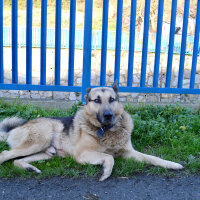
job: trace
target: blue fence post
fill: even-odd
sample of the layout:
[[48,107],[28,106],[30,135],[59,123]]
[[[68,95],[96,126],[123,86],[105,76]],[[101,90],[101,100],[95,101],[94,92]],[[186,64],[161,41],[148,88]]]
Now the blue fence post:
[[131,3],[131,8],[130,23],[130,27],[129,44],[129,48],[128,63],[128,67],[127,82],[127,86],[131,87],[132,86],[133,78],[133,70],[134,54],[135,38],[135,30],[136,14],[136,10],[137,2],[136,0],[132,0]]
[[40,75],[40,84],[42,85],[46,85],[46,43],[47,27],[47,0],[42,0],[41,13],[41,39],[40,37],[41,45],[41,55],[40,57],[41,61],[40,66],[41,64]]
[[190,88],[194,88],[195,80],[196,69],[197,61],[198,51],[200,47],[199,42],[200,25],[200,0],[198,0],[197,5],[196,20],[195,33],[193,49],[192,62],[192,66],[190,80]]
[[150,0],[146,0],[145,3],[145,8],[144,25],[143,40],[142,57],[141,72],[140,87],[145,87],[146,77],[146,71],[147,59],[148,43],[149,24],[150,10]]
[[74,56],[75,40],[75,28],[76,6],[76,0],[71,0],[70,3],[70,17],[69,34],[69,56],[68,73],[68,84],[69,86],[73,86],[74,80]]
[[117,3],[117,16],[116,33],[115,50],[115,66],[114,81],[117,80],[118,80],[118,84],[120,81],[120,65],[121,49],[121,43],[122,27],[122,21],[123,5],[123,0],[118,0]]
[[17,84],[18,82],[18,27],[17,23],[18,15],[18,0],[12,0],[12,82],[13,84]]
[[102,39],[101,43],[102,41],[101,48],[101,67],[100,84],[101,86],[105,86],[106,80],[106,64],[107,48],[107,41],[108,25],[108,14],[109,0],[104,0],[103,3],[103,11],[102,34]]
[[26,18],[27,22],[26,35],[26,84],[32,84],[32,0],[27,0],[27,20]]
[[158,10],[157,27],[156,44],[155,56],[154,71],[153,83],[153,87],[158,87],[159,73],[160,56],[161,50],[161,44],[162,28],[163,13],[164,5],[164,0],[159,0]]
[[62,6],[61,0],[56,0],[56,23],[55,27],[56,25],[55,32],[56,30],[55,35],[55,85],[60,85],[60,55],[61,39],[61,4]]
[[183,76],[184,70],[185,54],[186,47],[187,35],[188,20],[189,14],[189,10],[190,0],[185,0],[184,10],[183,21],[182,39],[181,45],[181,49],[180,62],[179,67],[178,84],[178,88],[182,88]]
[[173,0],[172,3],[171,15],[170,32],[169,43],[168,56],[167,67],[166,78],[166,82],[165,87],[168,88],[170,87],[171,81],[172,64],[173,58],[174,41],[175,35],[175,30],[176,16],[177,4],[177,0]]
[[4,82],[3,67],[3,0],[0,0],[0,83],[3,83]]
[[92,16],[93,0],[85,0],[85,14],[84,31],[84,35],[83,58],[83,62],[82,87],[82,100],[83,104],[85,102],[84,97],[84,96],[86,93],[86,88],[90,86],[91,72],[91,51],[92,33]]

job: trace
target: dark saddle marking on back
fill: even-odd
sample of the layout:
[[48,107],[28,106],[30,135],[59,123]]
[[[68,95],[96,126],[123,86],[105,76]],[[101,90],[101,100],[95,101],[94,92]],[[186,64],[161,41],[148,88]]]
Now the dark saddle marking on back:
[[74,116],[70,116],[68,117],[51,117],[49,118],[54,119],[60,121],[64,126],[64,130],[63,131],[68,135],[69,134],[69,130],[72,126],[73,129],[73,122]]

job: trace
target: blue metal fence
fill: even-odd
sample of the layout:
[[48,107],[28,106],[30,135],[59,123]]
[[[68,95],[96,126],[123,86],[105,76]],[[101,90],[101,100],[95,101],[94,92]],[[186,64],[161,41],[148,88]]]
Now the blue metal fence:
[[[162,32],[162,24],[164,0],[159,0],[157,27],[158,27],[156,36],[149,33],[150,0],[145,1],[144,29],[143,36],[139,33],[135,33],[136,10],[137,0],[131,0],[130,27],[130,34],[122,32],[123,0],[117,0],[117,21],[116,32],[108,32],[108,14],[109,0],[103,0],[103,8],[102,31],[92,31],[92,14],[93,0],[85,0],[85,19],[84,32],[80,30],[75,30],[76,0],[70,0],[70,30],[65,29],[61,30],[61,0],[56,0],[56,22],[55,29],[47,29],[47,0],[42,0],[41,11],[41,28],[32,28],[32,0],[27,1],[27,24],[26,28],[19,28],[17,24],[18,4],[18,0],[12,0],[12,25],[11,30],[7,27],[3,27],[3,0],[0,0],[0,89],[17,90],[32,90],[78,92],[82,92],[82,101],[87,87],[94,87],[90,85],[91,69],[91,49],[101,49],[101,69],[100,86],[106,86],[106,59],[107,49],[115,49],[115,68],[114,79],[120,79],[120,64],[121,50],[129,50],[128,65],[128,70],[127,87],[119,87],[120,92],[168,93],[195,94],[200,94],[200,89],[194,89],[198,50],[199,52],[200,12],[200,0],[197,0],[196,27],[194,36],[187,36],[187,30],[190,0],[185,0],[182,36],[175,35],[175,27],[177,4],[177,0],[172,0],[171,20],[170,29],[170,35],[165,36]],[[46,47],[52,47],[53,49],[55,44],[55,80],[54,85],[46,85]],[[31,64],[32,60],[32,47],[41,47],[41,62],[40,85],[32,85],[32,68]],[[3,70],[3,46],[12,45],[12,84],[5,84]],[[83,48],[83,59],[82,86],[74,86],[74,48]],[[60,86],[60,48],[69,48],[68,86]],[[18,45],[22,46],[26,46],[26,84],[18,84]],[[134,65],[134,51],[142,51],[142,61],[141,70],[140,87],[132,87]],[[153,87],[146,87],[145,83],[146,77],[147,52],[155,52],[155,63],[154,70]],[[166,79],[166,85],[162,88],[158,88],[160,55],[161,52],[168,52],[168,57]],[[180,61],[178,83],[177,88],[170,88],[171,78],[173,53],[180,53]],[[185,54],[192,54],[192,68],[189,88],[182,88]]]

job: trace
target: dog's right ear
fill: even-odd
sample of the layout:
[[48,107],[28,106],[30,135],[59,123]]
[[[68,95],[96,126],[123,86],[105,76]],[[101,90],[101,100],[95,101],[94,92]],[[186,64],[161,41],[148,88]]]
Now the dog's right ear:
[[87,88],[86,90],[87,92],[85,96],[84,96],[86,104],[88,103],[89,99],[89,94],[91,90],[91,88]]
[[113,83],[112,87],[115,92],[118,93],[118,80],[117,80]]

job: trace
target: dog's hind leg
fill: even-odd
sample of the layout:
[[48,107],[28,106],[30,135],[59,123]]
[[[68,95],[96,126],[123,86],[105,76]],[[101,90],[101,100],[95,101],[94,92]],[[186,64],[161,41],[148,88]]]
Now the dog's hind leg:
[[23,144],[19,146],[12,149],[8,151],[6,150],[1,153],[0,154],[0,164],[1,164],[6,161],[14,158],[27,156],[30,155],[43,151],[47,147],[43,145],[33,144],[29,146],[27,144]]
[[79,156],[75,156],[76,161],[80,163],[87,163],[95,165],[103,165],[103,171],[102,175],[99,180],[102,181],[108,178],[111,174],[113,168],[114,162],[114,157],[108,154],[92,151],[83,151]]
[[129,144],[127,149],[126,149],[124,154],[123,155],[124,158],[132,158],[137,161],[141,162],[145,162],[151,164],[155,166],[158,166],[169,169],[180,170],[184,168],[183,166],[177,163],[170,161],[162,159],[161,158],[150,155],[144,154],[133,149],[132,145],[130,144]]
[[21,159],[14,160],[14,165],[21,168],[25,169],[32,172],[41,173],[41,171],[32,165],[28,163],[33,162],[41,160],[47,160],[52,158],[52,156],[46,153],[37,153],[39,154],[35,154]]

